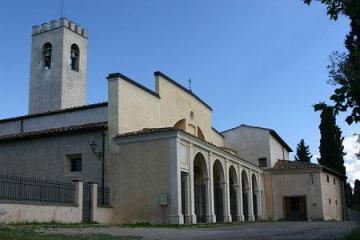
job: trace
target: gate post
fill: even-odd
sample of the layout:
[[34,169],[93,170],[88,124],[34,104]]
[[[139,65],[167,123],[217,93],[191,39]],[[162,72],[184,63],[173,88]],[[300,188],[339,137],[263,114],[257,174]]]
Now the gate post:
[[83,182],[79,180],[74,180],[73,182],[75,185],[76,190],[75,193],[75,202],[78,208],[78,214],[77,218],[74,222],[82,223],[83,213]]
[[89,183],[90,185],[90,197],[91,201],[90,214],[90,221],[92,222],[96,222],[96,213],[98,202],[97,196],[98,194],[98,184],[96,183]]

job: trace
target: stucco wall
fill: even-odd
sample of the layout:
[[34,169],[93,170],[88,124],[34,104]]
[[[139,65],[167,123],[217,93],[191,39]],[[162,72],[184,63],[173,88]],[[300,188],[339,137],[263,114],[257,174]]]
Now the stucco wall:
[[[180,120],[185,119],[188,127],[190,123],[190,125],[195,126],[195,128],[199,127],[202,131],[205,137],[205,140],[214,144],[218,146],[223,146],[224,144],[223,138],[212,129],[212,111],[198,100],[187,92],[184,91],[174,84],[161,76],[156,76],[156,90],[161,97],[160,102],[161,103],[160,110],[160,125],[166,127],[172,127]],[[190,116],[191,110],[194,114],[192,119]],[[189,132],[191,132],[189,128]]]
[[11,223],[42,222],[51,222],[53,221],[61,223],[80,223],[82,220],[82,211],[79,206],[62,206],[54,205],[32,204],[10,203],[4,203],[0,202],[0,223],[10,224]]
[[[307,215],[308,219],[315,220],[323,220],[323,211],[321,191],[321,187],[320,172],[293,172],[289,173],[272,173],[272,184],[273,212],[273,216],[274,220],[280,220],[284,219],[284,197],[299,196],[305,196],[306,198]],[[311,174],[313,174],[313,185],[311,179]],[[271,189],[267,188],[266,190],[268,191]]]
[[[224,146],[223,138],[220,134],[213,130],[212,125],[212,111],[192,95],[185,91],[177,85],[166,79],[160,76],[156,76],[156,93],[139,85],[128,79],[124,76],[119,75],[109,78],[109,86],[108,90],[109,100],[109,119],[111,132],[115,134],[136,131],[146,128],[150,128],[173,127],[179,121],[185,119],[186,124],[184,130],[192,134],[197,135],[199,127],[203,133],[206,141],[210,142],[218,146]],[[190,117],[191,110],[193,113],[193,117]],[[157,98],[156,94],[160,95]]]
[[159,99],[153,95],[148,93],[141,89],[126,81],[120,81],[119,92],[119,128],[120,126],[119,132],[122,133],[130,132],[140,130],[144,128],[155,128],[159,127],[160,118],[160,110]]
[[243,127],[239,127],[232,130],[224,132],[222,133],[225,137],[225,146],[233,149],[237,152],[239,156],[254,164],[258,166],[259,163],[258,158],[267,158],[268,163],[269,165],[270,157],[269,133],[261,129]]
[[[321,174],[322,197],[323,208],[324,220],[342,220],[343,217],[342,206],[341,184],[343,184],[342,180],[336,176],[329,173],[323,172]],[[329,176],[329,182],[327,182],[327,176]],[[335,180],[335,185],[334,182],[334,178]],[[329,201],[330,198],[331,204]]]
[[[98,150],[101,150],[102,142],[102,129],[94,132],[71,134],[56,136],[24,140],[5,143],[0,143],[0,166],[7,166],[0,168],[0,174],[30,177],[36,177],[63,181],[76,180],[74,179],[101,183],[101,162],[97,156],[90,150],[90,142],[95,141],[98,145]],[[66,155],[82,154],[82,172],[74,173],[70,173],[70,159],[66,156]],[[107,137],[104,138],[107,142]]]
[[170,144],[167,138],[162,140],[156,140],[140,141],[125,143],[119,145],[114,142],[111,145],[111,159],[109,159],[109,165],[107,177],[111,190],[111,202],[113,209],[113,223],[137,223],[142,222],[159,223],[163,223],[163,213],[165,214],[167,224],[169,220],[170,206],[165,208],[164,212],[159,203],[160,195],[164,193],[170,194]]
[[269,133],[270,140],[269,138],[270,146],[270,151],[271,167],[279,160],[288,160],[289,158],[289,153],[274,137],[270,134]]
[[92,108],[60,113],[38,116],[21,120],[17,120],[0,122],[0,136],[5,135],[14,134],[22,132],[29,132],[42,130],[47,129],[63,127],[91,123],[99,122],[103,122],[107,121],[108,115],[107,111],[108,107],[104,105]]

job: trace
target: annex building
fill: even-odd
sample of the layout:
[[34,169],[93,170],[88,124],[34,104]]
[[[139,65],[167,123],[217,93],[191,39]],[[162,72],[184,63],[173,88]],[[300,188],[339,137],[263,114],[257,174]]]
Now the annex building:
[[[221,132],[213,128],[212,117],[213,109],[193,92],[160,71],[154,73],[156,88],[152,90],[119,73],[112,73],[107,76],[108,102],[86,105],[87,56],[88,31],[64,17],[59,19],[32,28],[29,105],[29,115],[0,120],[0,173],[3,179],[14,179],[8,176],[42,179],[70,183],[97,184],[103,201],[105,188],[109,202],[106,211],[101,212],[101,217],[94,217],[94,209],[87,199],[86,188],[77,193],[77,203],[82,205],[82,219],[70,220],[78,209],[67,209],[60,221],[73,222],[84,220],[95,220],[108,223],[137,223],[141,222],[183,224],[265,220],[344,220],[344,176],[318,164],[289,161],[290,146],[272,129],[243,125]],[[24,219],[42,220],[38,213],[33,216],[29,211],[33,200],[25,206],[18,206],[27,200],[23,197],[12,198],[5,181],[0,179],[0,222],[20,221]],[[23,188],[31,188],[25,184]]]

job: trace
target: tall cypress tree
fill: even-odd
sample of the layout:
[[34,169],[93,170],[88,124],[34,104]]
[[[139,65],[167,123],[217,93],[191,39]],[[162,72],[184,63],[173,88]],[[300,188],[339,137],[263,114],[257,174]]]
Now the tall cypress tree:
[[295,159],[297,161],[306,162],[310,162],[311,158],[313,157],[310,152],[309,150],[309,146],[306,145],[304,141],[304,139],[301,139],[297,146],[297,149]]
[[321,122],[319,127],[321,136],[319,149],[320,151],[320,156],[319,163],[324,166],[325,166],[345,175],[346,174],[346,170],[344,166],[344,153],[343,140],[342,133],[340,129],[336,124],[336,119],[335,114],[333,108],[326,105],[323,103],[315,106],[315,111],[321,111]]
[[353,190],[350,184],[348,183],[346,183],[345,188],[345,194],[346,206],[350,208],[354,207],[353,206],[353,198],[354,200]]
[[354,207],[359,208],[360,208],[360,182],[357,178],[357,180],[355,180],[354,189],[353,204]]

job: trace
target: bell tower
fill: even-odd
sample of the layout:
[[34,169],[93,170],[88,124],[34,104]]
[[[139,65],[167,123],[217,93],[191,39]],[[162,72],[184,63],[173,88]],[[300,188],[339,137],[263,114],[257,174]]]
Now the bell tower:
[[30,70],[29,112],[29,114],[33,114],[58,110],[85,105],[86,101],[87,58],[87,30],[74,23],[66,18],[62,18],[59,20],[54,20],[49,23],[45,23],[40,26],[33,26],[32,31],[31,63]]

